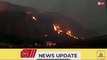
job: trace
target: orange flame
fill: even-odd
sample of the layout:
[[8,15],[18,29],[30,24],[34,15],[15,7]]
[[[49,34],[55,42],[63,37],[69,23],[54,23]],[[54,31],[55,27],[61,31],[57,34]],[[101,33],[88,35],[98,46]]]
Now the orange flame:
[[78,37],[74,36],[70,30],[69,29],[66,33],[67,35],[75,39],[80,39]]
[[70,30],[69,30],[65,33],[68,35],[72,37],[73,37],[73,36]]
[[35,16],[32,16],[33,21],[34,20],[37,20]]
[[59,35],[60,34],[62,33],[62,30],[59,30],[57,31]]
[[54,30],[59,34],[61,34],[63,32],[60,27],[60,26],[53,24]]
[[80,39],[78,37],[73,35],[73,32],[69,30],[65,31],[63,31],[59,25],[55,24],[53,24],[54,31],[55,31],[59,34],[61,34],[63,32],[69,36],[75,39]]
[[57,29],[56,25],[53,24],[54,30],[57,31]]

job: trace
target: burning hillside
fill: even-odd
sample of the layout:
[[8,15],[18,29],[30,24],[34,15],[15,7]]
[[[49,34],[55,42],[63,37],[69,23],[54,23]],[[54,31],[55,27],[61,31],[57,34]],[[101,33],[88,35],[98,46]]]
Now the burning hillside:
[[[71,44],[79,44],[75,42],[78,41],[82,38],[80,37],[86,37],[84,36],[88,34],[85,34],[88,30],[85,29],[80,26],[79,23],[78,23],[67,17],[57,13],[49,13],[51,12],[47,13],[41,13],[34,9],[26,7],[16,5],[8,3],[3,2],[5,3],[0,3],[1,7],[0,5],[0,34],[1,42],[9,43],[7,44],[12,47],[12,46],[16,45],[17,46],[21,45],[28,47],[44,47],[53,46],[51,47],[56,46],[60,46],[64,44],[66,45]],[[3,7],[6,7],[7,5],[4,4],[8,4],[8,7],[8,8],[5,9],[5,8],[2,10],[2,6]]]
[[[58,24],[53,24],[53,27],[55,31],[59,34],[64,33],[71,37],[75,39],[77,39],[79,38],[75,36],[74,37],[73,32],[71,32],[71,31],[66,29],[62,29]],[[65,30],[65,31],[64,32],[64,30]]]

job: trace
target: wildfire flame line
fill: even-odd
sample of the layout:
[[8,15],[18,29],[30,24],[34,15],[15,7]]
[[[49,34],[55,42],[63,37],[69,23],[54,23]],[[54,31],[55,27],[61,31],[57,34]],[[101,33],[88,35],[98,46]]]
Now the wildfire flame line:
[[72,37],[73,37],[73,36],[70,30],[66,32],[66,34]]
[[54,30],[59,34],[61,34],[63,32],[60,27],[60,26],[53,24]]
[[[61,34],[63,31],[59,25],[53,24],[53,27],[55,31],[59,34]],[[78,37],[74,36],[70,30],[69,30],[65,32],[67,35],[75,39],[78,39]]]

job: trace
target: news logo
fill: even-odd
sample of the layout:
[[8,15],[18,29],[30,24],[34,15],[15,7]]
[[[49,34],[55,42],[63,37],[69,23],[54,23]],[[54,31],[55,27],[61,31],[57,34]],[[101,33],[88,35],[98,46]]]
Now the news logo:
[[100,6],[104,6],[105,4],[105,2],[98,2],[99,7]]
[[106,60],[106,51],[102,50],[98,50],[97,53],[97,60]]
[[23,49],[21,52],[21,58],[34,58],[37,50],[35,49]]

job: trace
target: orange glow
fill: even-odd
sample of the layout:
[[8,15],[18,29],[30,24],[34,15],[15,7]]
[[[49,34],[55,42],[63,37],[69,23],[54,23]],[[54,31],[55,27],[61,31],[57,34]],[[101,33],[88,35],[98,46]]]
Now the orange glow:
[[74,36],[75,39],[78,37]]
[[78,37],[74,36],[70,30],[69,29],[66,33],[67,35],[75,39],[80,39]]
[[61,30],[59,30],[59,32],[64,32]]
[[64,31],[61,30],[56,31],[59,33],[57,34],[60,34]]
[[73,36],[70,30],[66,32],[66,34],[72,37],[73,37]]
[[60,26],[56,25],[53,24],[54,28],[55,32],[56,31],[60,30]]
[[35,16],[32,16],[33,21],[34,20],[37,20]]
[[55,32],[56,30],[57,32],[57,29],[56,25],[53,24]]
[[53,24],[54,30],[59,34],[61,34],[63,32],[60,27],[60,26]]
[[69,30],[65,31],[63,31],[61,27],[59,25],[55,24],[53,24],[54,31],[55,31],[59,34],[64,33],[71,37],[75,39],[79,39],[77,36],[73,35],[73,32]]

